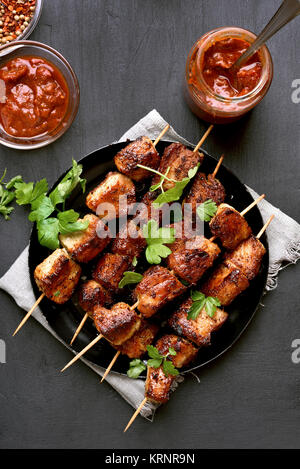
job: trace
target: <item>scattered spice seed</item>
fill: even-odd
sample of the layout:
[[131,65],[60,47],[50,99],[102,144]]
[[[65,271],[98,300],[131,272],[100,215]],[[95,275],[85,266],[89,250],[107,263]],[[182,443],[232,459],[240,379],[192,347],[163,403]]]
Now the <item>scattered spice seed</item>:
[[1,0],[0,5],[0,45],[12,41],[16,40],[27,28],[32,20],[35,13],[36,5],[36,0]]

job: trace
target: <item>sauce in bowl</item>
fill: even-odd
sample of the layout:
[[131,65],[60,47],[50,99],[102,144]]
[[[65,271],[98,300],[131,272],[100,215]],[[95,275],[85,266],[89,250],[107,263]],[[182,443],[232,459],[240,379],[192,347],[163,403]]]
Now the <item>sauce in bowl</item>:
[[24,56],[22,57],[14,58],[3,65],[0,69],[0,80],[4,83],[5,95],[1,97],[0,104],[0,124],[7,133],[15,137],[21,137],[28,138],[52,132],[56,128],[57,128],[64,118],[68,108],[69,98],[69,90],[64,77],[58,68],[44,58],[33,56]]

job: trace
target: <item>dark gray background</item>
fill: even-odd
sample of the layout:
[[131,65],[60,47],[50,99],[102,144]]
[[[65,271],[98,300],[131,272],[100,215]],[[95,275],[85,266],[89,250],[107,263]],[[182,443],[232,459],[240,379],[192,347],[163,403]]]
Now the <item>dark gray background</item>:
[[[15,448],[135,448],[300,447],[300,367],[291,363],[291,341],[300,336],[299,293],[299,268],[292,266],[280,274],[279,288],[265,297],[264,304],[246,333],[234,348],[215,363],[199,372],[201,384],[189,376],[166,405],[157,412],[154,425],[139,417],[131,430],[125,436],[122,431],[133,410],[107,383],[99,385],[99,378],[80,362],[63,376],[58,371],[71,357],[70,353],[32,319],[17,337],[12,339],[11,334],[24,314],[7,295],[1,292],[0,337],[7,343],[7,364],[0,366],[0,446]],[[242,26],[258,33],[280,4],[280,0],[122,0],[45,0],[44,12],[32,39],[47,43],[60,51],[70,61],[78,76],[81,88],[81,105],[77,119],[66,135],[53,145],[37,151],[24,153],[0,147],[0,168],[7,167],[9,177],[21,173],[25,180],[37,180],[45,176],[51,185],[70,164],[72,157],[78,159],[87,153],[118,138],[143,115],[155,107],[186,139],[196,142],[207,126],[192,114],[183,99],[181,87],[186,57],[195,40],[208,30],[225,25]],[[300,77],[300,21],[299,17],[270,41],[270,48],[275,64],[275,74],[272,88],[263,102],[250,116],[234,126],[216,129],[204,147],[216,156],[226,151],[226,164],[245,182],[261,193],[265,192],[271,202],[299,221],[299,142],[300,105],[291,103],[292,81]],[[18,207],[9,222],[0,219],[1,264],[0,275],[4,274],[27,243],[31,227],[24,209]]]

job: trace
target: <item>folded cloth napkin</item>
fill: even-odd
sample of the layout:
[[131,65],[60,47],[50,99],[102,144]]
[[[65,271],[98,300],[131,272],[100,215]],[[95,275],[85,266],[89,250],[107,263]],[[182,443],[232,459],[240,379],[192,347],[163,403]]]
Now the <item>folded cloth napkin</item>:
[[[300,257],[300,225],[265,200],[260,203],[260,209],[265,222],[273,213],[277,216],[268,229],[268,235],[270,255],[270,263],[267,290],[276,289],[278,272],[291,263],[296,263]],[[36,300],[30,283],[28,263],[28,246],[21,254],[9,270],[0,280],[0,287],[11,295],[15,300],[19,307],[25,310],[29,310]],[[140,379],[134,380],[111,372],[106,379],[111,385],[132,407],[137,408],[144,397],[144,380]],[[153,110],[136,124],[121,137],[120,141],[133,140],[142,135],[146,135],[154,140],[161,132],[167,123],[156,110]],[[67,347],[71,348],[57,336],[55,332],[50,326],[39,308],[36,308],[32,316],[40,323],[55,337]],[[173,141],[178,141],[184,144],[192,145],[170,128],[164,136],[164,140]],[[152,421],[156,408],[154,404],[146,403],[140,414]],[[93,364],[84,358],[80,358],[83,362],[95,371],[98,375],[103,376],[105,370]],[[255,200],[259,196],[252,189],[248,189]]]

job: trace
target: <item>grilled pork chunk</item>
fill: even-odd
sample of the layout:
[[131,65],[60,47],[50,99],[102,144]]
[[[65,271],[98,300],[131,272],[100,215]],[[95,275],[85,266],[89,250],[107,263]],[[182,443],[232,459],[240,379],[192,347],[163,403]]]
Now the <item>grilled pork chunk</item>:
[[46,296],[48,298],[54,302],[60,304],[64,303],[70,299],[80,278],[81,272],[81,267],[72,260],[65,249],[56,249],[53,253],[46,258],[42,263],[37,266],[34,272],[34,277],[38,287]]
[[163,371],[162,367],[156,368],[152,368],[148,366],[147,371],[147,376],[145,386],[145,397],[150,401],[155,403],[160,404],[166,403],[169,399],[171,392],[172,383],[175,381],[175,377],[170,375],[167,377]]
[[89,225],[85,231],[74,232],[66,235],[60,234],[59,237],[61,243],[66,249],[74,260],[78,262],[86,263],[92,260],[106,248],[110,241],[110,235],[109,228],[96,216],[92,214],[86,214],[83,219],[77,221],[88,221]]
[[157,169],[160,162],[160,157],[153,144],[152,140],[147,137],[143,136],[129,144],[115,155],[114,160],[119,172],[128,176],[135,181],[140,181],[150,177],[153,175],[150,171],[137,167],[137,163],[152,169]]
[[220,253],[219,247],[215,244],[207,239],[203,236],[197,236],[190,239],[177,239],[176,242],[169,246],[173,253],[168,256],[167,262],[169,269],[174,271],[176,275],[190,284],[193,285],[197,283],[203,275],[207,269],[211,267]]
[[236,266],[231,262],[227,260],[218,266],[201,288],[201,291],[207,296],[217,297],[223,306],[229,305],[237,296],[249,287],[249,282],[246,276],[241,269]]
[[132,221],[129,221],[119,232],[114,240],[112,244],[111,251],[119,254],[128,256],[133,259],[134,256],[138,257],[141,253],[146,247],[146,242],[141,229]]
[[107,309],[101,306],[96,306],[94,309],[93,319],[97,329],[105,338],[107,340],[117,347],[131,338],[139,328],[141,324],[141,320],[135,311],[135,310],[130,311],[130,306],[125,303],[121,302],[114,305],[111,309]]
[[185,203],[191,204],[193,213],[196,213],[197,206],[201,204],[210,199],[214,201],[218,206],[224,202],[226,195],[225,189],[219,180],[215,178],[210,174],[207,176],[203,173],[198,173],[195,177],[193,181],[192,186],[185,200]]
[[190,362],[194,360],[197,354],[198,350],[196,347],[184,338],[171,334],[162,336],[156,343],[156,347],[161,355],[165,355],[169,353],[169,348],[173,348],[176,352],[175,356],[170,355],[168,358],[173,364],[176,368],[181,368],[187,366]]
[[123,273],[128,270],[131,265],[132,260],[129,256],[125,256],[115,253],[105,253],[99,260],[95,268],[92,276],[95,281],[99,283],[107,290],[111,292],[115,292],[118,291],[118,286],[123,276]]
[[266,252],[265,248],[261,242],[253,236],[251,236],[246,240],[241,243],[235,250],[231,252],[226,255],[226,259],[234,264],[239,267],[249,280],[254,279],[259,272],[261,266],[262,260]]
[[139,303],[137,307],[144,317],[150,317],[152,316],[167,303],[183,293],[187,288],[177,279],[175,275],[165,268],[160,266],[156,266],[148,269],[144,274],[142,281],[137,286],[134,291],[134,295]]
[[88,280],[79,287],[78,298],[79,304],[84,311],[88,313],[91,318],[93,315],[93,311],[96,306],[103,306],[111,303],[112,299],[111,294],[100,285],[100,284],[93,280]]
[[148,322],[142,319],[140,327],[131,338],[118,347],[122,354],[127,355],[130,359],[136,358],[140,358],[146,353],[147,349],[147,345],[151,345],[159,329],[157,325],[148,323]]
[[[166,148],[161,159],[159,170],[164,175],[169,167],[168,178],[176,181],[180,181],[186,177],[188,177],[189,170],[195,168],[197,165],[202,163],[204,156],[202,153],[197,152],[195,153],[187,148],[183,144],[177,143],[173,143]],[[163,187],[165,191],[174,187],[175,183],[165,180]],[[160,180],[160,176],[158,175],[152,179],[152,184],[157,184]]]
[[[86,199],[86,205],[101,218],[105,216],[107,220],[124,216],[128,213],[129,205],[136,202],[135,189],[134,183],[126,176],[117,172],[109,172],[103,181],[89,193]],[[107,208],[107,213],[105,206],[100,207],[97,214],[97,209],[101,204],[110,204],[114,207],[114,211]]]
[[170,327],[179,335],[182,335],[195,344],[200,347],[201,346],[210,345],[211,334],[222,326],[228,318],[228,314],[221,309],[217,308],[213,318],[209,317],[204,308],[195,320],[188,320],[188,313],[193,303],[191,297],[184,302],[174,314],[170,317],[169,322]]
[[242,241],[246,239],[251,235],[252,231],[244,217],[236,210],[229,205],[225,204],[221,204],[218,208],[216,215],[212,219],[209,224],[212,234],[220,239],[221,242],[224,247],[229,250],[234,250]]

